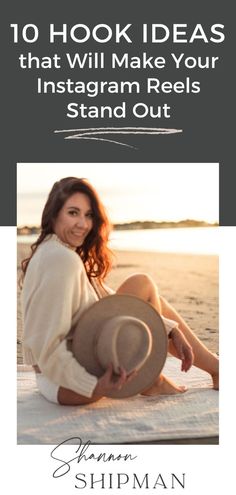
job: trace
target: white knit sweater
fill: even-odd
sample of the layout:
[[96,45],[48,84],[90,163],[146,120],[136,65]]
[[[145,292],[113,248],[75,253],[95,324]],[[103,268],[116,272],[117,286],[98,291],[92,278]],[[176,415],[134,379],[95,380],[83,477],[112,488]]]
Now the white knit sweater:
[[91,397],[97,382],[97,378],[89,373],[80,365],[67,348],[67,336],[72,326],[76,324],[83,312],[99,299],[88,279],[82,260],[75,252],[59,242],[58,238],[53,234],[38,247],[28,266],[23,285],[22,298],[24,329],[24,355],[26,364],[38,365],[43,374],[56,384],[72,390],[87,397]]

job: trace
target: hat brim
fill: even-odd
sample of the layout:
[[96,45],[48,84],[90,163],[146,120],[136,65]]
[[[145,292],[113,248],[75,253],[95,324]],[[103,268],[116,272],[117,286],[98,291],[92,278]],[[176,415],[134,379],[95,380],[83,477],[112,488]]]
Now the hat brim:
[[148,325],[152,335],[152,350],[146,361],[135,377],[129,382],[123,386],[121,390],[117,390],[106,394],[106,396],[114,398],[123,398],[133,396],[142,392],[152,386],[164,366],[167,354],[168,340],[163,321],[159,314],[153,306],[133,295],[128,295],[114,294],[101,299],[88,308],[82,315],[74,329],[72,345],[72,352],[79,363],[90,373],[98,377],[102,376],[105,371],[99,364],[93,351],[94,347],[94,340],[103,323],[108,319],[119,315],[133,316],[142,320]]

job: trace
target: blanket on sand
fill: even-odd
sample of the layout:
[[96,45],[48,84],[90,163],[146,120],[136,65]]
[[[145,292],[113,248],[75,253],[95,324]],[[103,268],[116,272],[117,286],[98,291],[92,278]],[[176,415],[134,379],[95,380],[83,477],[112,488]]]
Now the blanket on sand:
[[94,404],[83,406],[62,406],[48,402],[37,390],[34,371],[29,367],[22,365],[18,366],[17,378],[18,386],[18,444],[49,444],[56,445],[72,437],[80,437],[85,444],[89,440],[94,444],[115,444],[153,442],[169,440],[174,444],[175,440],[184,439],[210,438],[218,436],[218,392],[212,389],[211,379],[208,374],[194,367],[187,373],[181,373],[179,360],[168,356],[164,369],[164,373],[178,384],[188,386],[188,391],[183,394],[164,396],[150,397],[136,396],[131,398],[118,400],[104,398]]

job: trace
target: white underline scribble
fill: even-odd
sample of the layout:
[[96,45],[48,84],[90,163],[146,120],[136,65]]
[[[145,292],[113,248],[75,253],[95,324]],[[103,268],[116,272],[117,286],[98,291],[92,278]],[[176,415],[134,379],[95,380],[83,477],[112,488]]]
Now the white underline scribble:
[[111,139],[100,137],[95,137],[101,135],[127,135],[131,134],[136,135],[147,135],[170,134],[181,133],[184,131],[181,129],[157,128],[143,127],[123,127],[119,128],[113,127],[100,127],[96,128],[83,128],[73,129],[55,130],[54,133],[60,133],[69,134],[64,139],[94,140],[103,141],[120,145],[132,148],[137,149],[135,146],[125,143]]

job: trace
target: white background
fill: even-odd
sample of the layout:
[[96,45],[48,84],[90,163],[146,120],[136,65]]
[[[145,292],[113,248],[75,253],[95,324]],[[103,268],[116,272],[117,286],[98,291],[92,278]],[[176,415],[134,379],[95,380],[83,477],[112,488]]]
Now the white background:
[[[99,446],[91,447],[92,453],[108,452],[137,455],[138,459],[132,462],[102,463],[97,464],[95,461],[83,462],[73,468],[73,473],[58,479],[53,479],[52,474],[58,465],[56,461],[50,458],[51,446],[16,446],[16,439],[16,246],[16,227],[0,227],[1,262],[1,282],[0,286],[2,347],[1,358],[1,431],[2,446],[1,483],[5,493],[22,493],[26,495],[41,495],[50,491],[57,494],[82,493],[100,493],[100,488],[79,490],[74,487],[75,483],[74,474],[78,472],[121,472],[142,474],[149,473],[155,480],[155,474],[161,473],[164,479],[168,480],[171,472],[177,474],[186,473],[186,489],[165,489],[164,494],[206,495],[222,493],[229,494],[234,492],[234,479],[235,405],[235,334],[236,330],[235,317],[236,293],[235,289],[236,271],[235,255],[236,251],[236,227],[220,227],[220,349],[221,371],[220,414],[220,445],[194,446],[121,446]],[[103,494],[109,493],[118,494],[133,492],[129,487],[118,490],[101,490]],[[163,488],[159,487],[154,490],[135,489],[134,492],[163,493]]]

